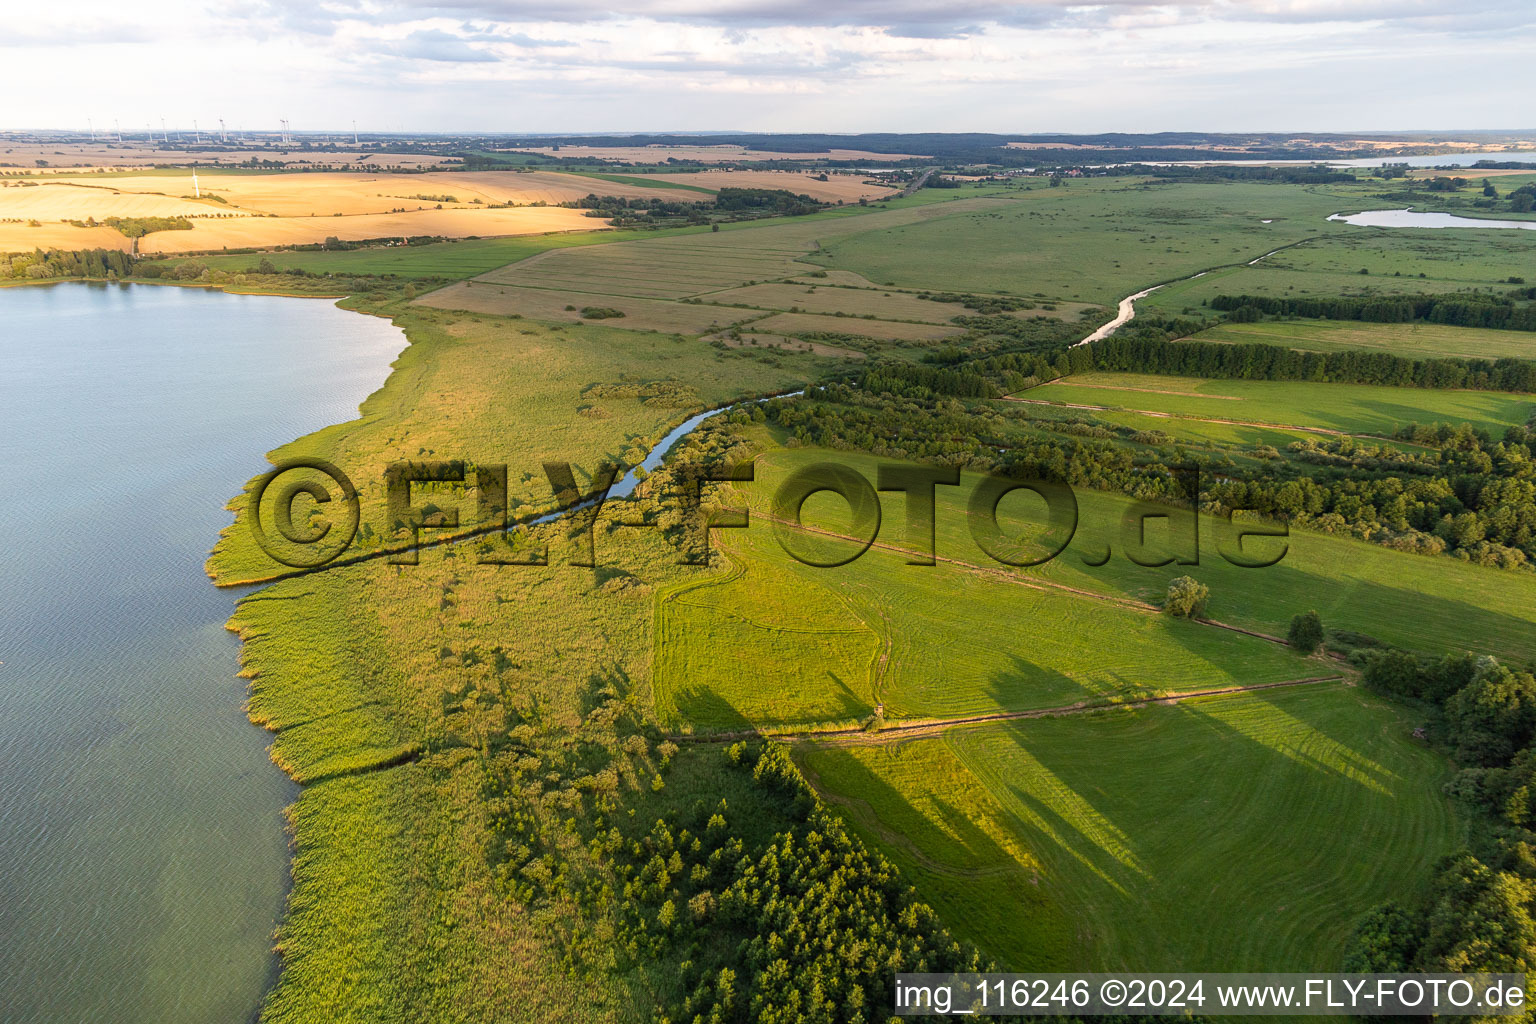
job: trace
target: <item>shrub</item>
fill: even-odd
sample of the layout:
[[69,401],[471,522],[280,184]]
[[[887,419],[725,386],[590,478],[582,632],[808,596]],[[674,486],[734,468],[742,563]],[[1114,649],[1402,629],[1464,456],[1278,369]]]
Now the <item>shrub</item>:
[[1293,617],[1288,631],[1288,644],[1299,651],[1306,654],[1314,653],[1323,642],[1324,632],[1319,613],[1315,609]]
[[1188,576],[1182,576],[1172,580],[1169,584],[1163,611],[1179,617],[1200,617],[1204,615],[1209,595],[1208,587]]

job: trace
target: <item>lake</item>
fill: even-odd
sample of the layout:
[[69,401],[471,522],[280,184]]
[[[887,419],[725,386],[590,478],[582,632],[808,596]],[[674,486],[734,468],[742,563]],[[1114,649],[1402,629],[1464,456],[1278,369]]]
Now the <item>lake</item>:
[[252,1019],[276,968],[270,946],[287,892],[289,855],[281,811],[297,790],[266,757],[270,737],[245,719],[236,639],[223,629],[235,596],[213,587],[202,570],[207,552],[231,517],[223,504],[266,465],[266,451],[324,425],[354,418],[361,399],[381,385],[405,338],[387,321],[337,310],[331,301],[236,295],[190,288],[71,283],[0,291],[0,618],[0,1013],[9,1024],[68,1021],[227,1024]]
[[1328,217],[1328,221],[1339,221],[1356,226],[1422,228],[1518,229],[1536,230],[1536,221],[1519,221],[1463,217],[1451,214],[1432,212],[1419,212],[1409,209],[1368,211],[1352,214],[1335,214]]

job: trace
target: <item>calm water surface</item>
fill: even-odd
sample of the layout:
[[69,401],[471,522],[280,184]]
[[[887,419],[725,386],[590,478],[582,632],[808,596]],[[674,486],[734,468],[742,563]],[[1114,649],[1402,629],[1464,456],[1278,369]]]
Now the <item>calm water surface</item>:
[[1429,228],[1434,229],[1455,228],[1500,229],[1515,229],[1536,230],[1536,221],[1521,221],[1464,217],[1443,213],[1414,211],[1410,209],[1367,211],[1348,215],[1336,214],[1326,218],[1331,221],[1341,221],[1355,226]]
[[328,301],[234,295],[171,287],[65,284],[0,290],[0,854],[0,1018],[11,1024],[82,1021],[229,1024],[251,1019],[273,974],[272,933],[281,913],[288,878],[288,853],[281,812],[296,790],[265,757],[269,736],[245,721],[235,638],[223,629],[234,597],[211,586],[201,566],[220,529],[231,520],[223,503],[265,467],[264,452],[323,425],[355,418],[358,403],[381,384],[405,339],[388,321],[340,311]]

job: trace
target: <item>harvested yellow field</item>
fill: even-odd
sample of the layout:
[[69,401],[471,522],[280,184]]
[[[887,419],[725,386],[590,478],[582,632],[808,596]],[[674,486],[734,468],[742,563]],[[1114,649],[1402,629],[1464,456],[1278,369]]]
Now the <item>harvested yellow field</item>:
[[58,222],[44,223],[32,228],[26,222],[0,221],[0,253],[28,252],[38,249],[62,249],[66,250],[105,249],[130,250],[132,242],[114,229],[104,227],[84,228]]
[[465,209],[344,217],[288,218],[251,217],[193,221],[193,230],[155,232],[140,239],[140,251],[147,253],[181,253],[215,251],[225,248],[259,248],[323,242],[329,236],[345,241],[409,236],[487,237],[585,230],[602,227],[606,222],[585,217],[579,209],[526,207],[499,210]]
[[931,323],[947,323],[952,317],[975,312],[959,304],[930,301],[899,291],[806,284],[785,284],[762,284],[710,293],[704,296],[705,301],[728,304],[740,303],[763,308],[856,316],[870,315],[885,319],[925,321]]
[[[199,173],[196,187],[203,197],[217,196],[223,203],[213,203],[213,209],[283,217],[378,214],[434,210],[438,206],[466,209],[508,203],[523,205],[575,201],[592,194],[638,198],[677,199],[677,190],[623,184],[561,173],[495,171],[404,174],[329,172],[296,172],[263,174]],[[191,170],[181,174],[60,177],[63,182],[122,193],[167,196],[193,196],[194,184]],[[65,213],[57,216],[80,218],[81,214]]]
[[927,324],[917,324],[865,319],[805,314],[781,313],[752,324],[753,328],[776,334],[794,336],[809,333],[836,333],[891,340],[922,341],[942,339],[964,333],[962,328]]
[[[46,174],[57,170],[141,168],[169,165],[206,164],[236,166],[254,157],[261,160],[280,161],[292,167],[346,167],[361,164],[414,168],[461,163],[460,159],[417,154],[399,154],[345,150],[337,152],[311,152],[275,145],[236,150],[163,148],[142,140],[120,144],[103,142],[62,144],[30,142],[0,143],[0,165],[9,165],[33,174]],[[46,167],[38,167],[38,160],[46,161]]]
[[594,321],[611,327],[689,334],[717,331],[750,317],[761,315],[755,311],[724,309],[628,296],[617,296],[549,289],[512,287],[476,280],[454,284],[417,299],[414,304],[436,308],[502,315],[517,315],[539,320],[573,322],[581,320],[581,310],[588,307],[619,309],[625,316]]
[[119,190],[115,188],[50,182],[39,184],[0,181],[0,219],[35,219],[43,221],[84,220],[93,217],[99,220],[109,217],[199,217],[231,212],[212,202],[201,202],[170,194]]
[[865,176],[828,173],[826,181],[821,181],[813,174],[802,172],[759,170],[710,170],[681,174],[631,175],[635,178],[675,182],[716,190],[724,187],[778,189],[806,195],[823,202],[856,202],[861,198],[872,199],[891,196],[900,191],[893,186],[867,183]]
[[737,145],[701,146],[593,147],[575,146],[520,148],[514,152],[535,153],[573,159],[587,159],[623,163],[662,163],[670,159],[703,163],[716,163],[785,160],[853,160],[873,162],[887,162],[919,158],[906,154],[889,154],[847,149],[833,149],[822,152],[781,153],[746,149]]

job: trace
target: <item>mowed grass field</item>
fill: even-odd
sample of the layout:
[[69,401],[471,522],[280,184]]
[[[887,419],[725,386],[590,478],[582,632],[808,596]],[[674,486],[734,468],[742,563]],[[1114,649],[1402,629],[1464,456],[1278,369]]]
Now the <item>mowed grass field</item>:
[[[1062,555],[1039,567],[1010,569],[991,560],[973,538],[968,504],[978,476],[967,472],[958,486],[936,488],[937,556],[1038,584],[1067,587],[1120,600],[1160,606],[1170,579],[1188,573],[1209,586],[1209,616],[1222,622],[1282,638],[1293,615],[1317,608],[1328,628],[1352,630],[1404,648],[1437,655],[1470,651],[1521,664],[1536,658],[1536,574],[1481,567],[1446,556],[1428,557],[1401,552],[1358,540],[1296,529],[1285,539],[1250,539],[1242,545],[1247,557],[1272,557],[1285,548],[1278,563],[1260,570],[1233,565],[1222,555],[1236,548],[1234,525],[1208,515],[1199,518],[1199,565],[1141,566],[1127,558],[1125,522],[1141,506],[1119,494],[1077,488],[1078,525]],[[873,484],[883,460],[867,455],[818,449],[773,450],[755,459],[756,483],[734,488],[734,503],[770,513],[772,495],[788,475],[812,463],[831,462],[852,469]],[[1002,499],[999,520],[1009,537],[1038,537],[1044,506],[1025,491]],[[914,549],[923,546],[904,537],[905,509],[901,493],[881,494],[882,522],[876,543]],[[805,505],[807,524],[847,533],[847,506],[832,495],[818,495]],[[1170,554],[1166,523],[1150,523],[1143,562]],[[876,548],[845,569],[807,570],[818,585],[829,586],[879,552]],[[772,524],[754,518],[749,529],[722,535],[729,546],[740,535],[768,534]],[[918,577],[937,568],[901,566]],[[1088,564],[1102,560],[1107,546],[1113,556],[1101,565]],[[755,543],[775,544],[770,535]]]
[[1251,423],[1302,426],[1362,435],[1390,435],[1398,426],[1411,422],[1467,423],[1499,435],[1508,426],[1525,424],[1536,409],[1536,397],[1498,392],[1442,390],[1309,382],[1220,380],[1126,373],[1080,373],[1029,390],[1018,397],[1034,400],[1117,408],[1186,417],[1228,420]]
[[1444,760],[1411,737],[1413,715],[1346,685],[1332,683],[952,730],[939,737],[905,741],[877,737],[864,744],[801,743],[796,756],[860,834],[886,852],[937,908],[950,927],[1014,970],[1334,970],[1359,916],[1379,902],[1417,890],[1436,859],[1457,847],[1464,831],[1440,787],[1450,773]]
[[[886,720],[943,718],[1121,700],[1330,674],[1334,667],[1297,656],[1288,648],[1240,633],[1161,615],[1140,602],[1081,588],[1042,585],[987,559],[973,546],[954,560],[931,566],[910,566],[897,527],[890,538],[848,565],[826,568],[805,564],[787,553],[777,533],[781,525],[761,518],[788,467],[808,464],[804,457],[782,461],[758,459],[757,480],[741,497],[760,513],[747,530],[719,534],[732,571],[658,594],[655,680],[658,717],[670,727],[782,729],[856,725],[883,703]],[[840,534],[848,532],[845,510],[825,494],[805,504],[806,524]],[[845,541],[802,536],[825,562],[853,552]],[[900,524],[903,513],[896,507],[887,521]]]
[[1310,351],[1378,350],[1413,358],[1497,359],[1502,358],[1536,359],[1536,333],[1447,326],[1428,323],[1381,324],[1325,320],[1275,321],[1251,323],[1226,323],[1194,335],[1194,340],[1269,344]]

